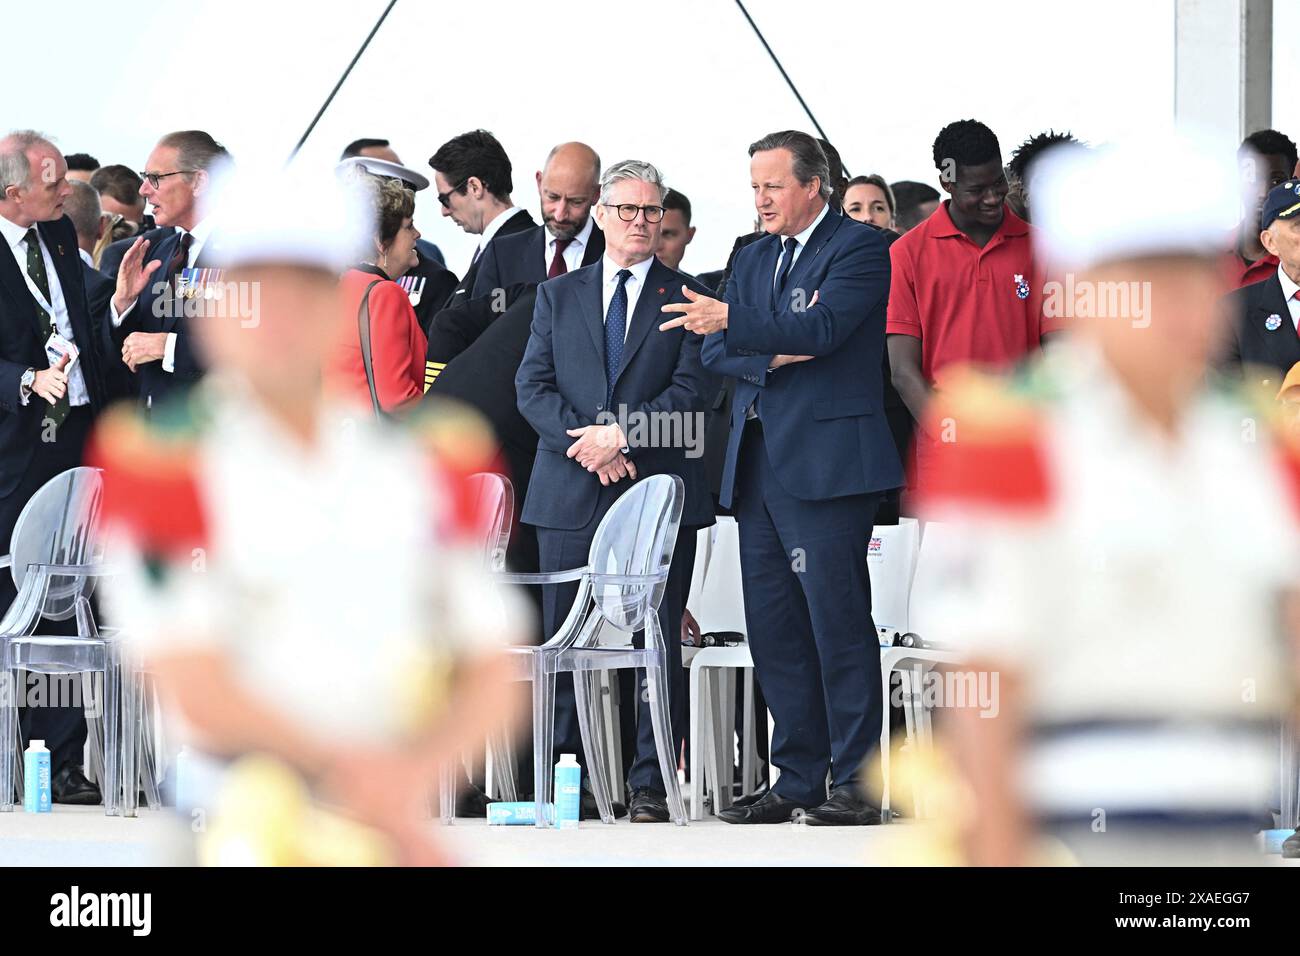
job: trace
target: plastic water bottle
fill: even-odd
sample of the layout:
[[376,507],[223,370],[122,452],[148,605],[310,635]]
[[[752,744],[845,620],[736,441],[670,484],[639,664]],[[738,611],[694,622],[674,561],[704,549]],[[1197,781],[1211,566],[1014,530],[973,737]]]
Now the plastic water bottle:
[[44,813],[52,812],[51,776],[50,767],[50,752],[44,745],[44,740],[32,739],[24,755],[24,808],[25,812]]
[[560,761],[556,764],[554,774],[554,799],[557,826],[562,829],[577,828],[580,820],[581,768],[574,754],[562,754]]

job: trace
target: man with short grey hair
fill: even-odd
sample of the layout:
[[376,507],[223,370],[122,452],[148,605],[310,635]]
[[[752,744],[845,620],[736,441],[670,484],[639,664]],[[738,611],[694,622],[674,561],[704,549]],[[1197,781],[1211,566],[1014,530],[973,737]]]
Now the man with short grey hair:
[[[651,701],[643,694],[639,704],[636,757],[628,775],[631,822],[666,822],[672,814],[685,822],[676,777],[676,754],[686,721],[679,634],[694,555],[695,529],[714,523],[713,509],[702,466],[703,411],[715,385],[700,363],[700,339],[681,330],[659,333],[662,305],[685,300],[685,286],[702,287],[654,259],[666,188],[657,169],[649,163],[629,159],[609,166],[603,177],[595,217],[606,238],[602,260],[548,280],[538,286],[530,339],[515,380],[519,410],[539,435],[536,457],[521,520],[537,528],[541,570],[558,571],[583,566],[598,523],[631,481],[650,475],[677,475],[686,487],[681,527],[658,617],[666,652],[667,688],[651,688],[650,696],[667,691],[673,752],[662,765],[657,761]],[[556,684],[555,753],[582,753],[572,681],[565,675]],[[576,584],[548,586],[544,594],[546,635],[557,633],[576,594]],[[543,767],[535,767],[535,786],[544,786]]]
[[204,251],[211,245],[211,222],[204,208],[214,175],[230,162],[229,153],[207,132],[186,129],[163,136],[148,157],[139,193],[151,203],[157,225],[177,227],[177,232],[153,243],[147,237],[138,237],[122,260],[105,330],[107,350],[118,354],[122,363],[138,377],[141,401],[148,409],[171,394],[189,387],[202,376],[204,368],[188,331],[188,322],[175,297],[175,279],[184,269],[205,267]]
[[677,316],[660,327],[702,335],[704,367],[737,380],[719,502],[737,516],[748,638],[758,678],[775,722],[771,758],[782,774],[772,790],[754,803],[729,807],[718,815],[728,824],[786,823],[798,809],[812,825],[860,825],[880,822],[880,814],[868,803],[859,774],[880,735],[882,716],[879,649],[872,620],[867,555],[876,510],[885,492],[901,486],[904,477],[884,412],[883,369],[886,302],[891,274],[886,242],[877,231],[831,208],[828,161],[819,143],[805,132],[785,131],[765,136],[750,147],[750,172],[756,208],[766,236],[738,251],[724,301],[687,293],[685,302],[663,307]]
[[[84,446],[95,414],[104,401],[100,363],[87,302],[76,232],[64,209],[72,192],[63,155],[45,136],[26,129],[0,138],[0,313],[0,551],[8,551],[10,538],[22,509],[41,486],[61,472],[81,464]],[[78,707],[23,706],[21,721],[24,736],[45,739],[51,752],[52,789],[55,802],[98,803],[100,791],[84,777],[79,765],[86,734],[85,718]],[[0,616],[16,596],[12,577],[7,568],[0,572]],[[0,795],[0,801],[8,803],[12,795]]]

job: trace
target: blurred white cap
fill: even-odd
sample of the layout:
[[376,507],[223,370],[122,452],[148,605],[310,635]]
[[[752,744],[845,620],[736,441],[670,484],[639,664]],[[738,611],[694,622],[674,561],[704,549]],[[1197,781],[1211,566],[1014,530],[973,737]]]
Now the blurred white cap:
[[211,237],[205,257],[224,268],[258,264],[293,264],[340,273],[357,260],[373,229],[373,210],[360,187],[336,177],[330,168],[239,165],[216,175],[207,196],[205,218],[212,218]]
[[415,191],[420,191],[430,186],[430,180],[422,174],[398,163],[371,157],[355,156],[341,160],[335,168],[335,172],[342,173],[353,167],[359,167],[373,175],[399,179]]
[[1031,169],[1029,186],[1038,255],[1049,268],[1084,268],[1108,261],[1158,255],[1185,253],[1211,255],[1226,249],[1241,212],[1235,149],[1216,149],[1206,138],[1187,131],[1171,131],[1125,140],[1092,149],[1068,144],[1051,149]]

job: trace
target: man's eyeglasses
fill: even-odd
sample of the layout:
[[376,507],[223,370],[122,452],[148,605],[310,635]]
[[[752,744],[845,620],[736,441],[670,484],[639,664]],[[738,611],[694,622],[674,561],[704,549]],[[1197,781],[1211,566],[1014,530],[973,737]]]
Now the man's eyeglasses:
[[450,196],[463,190],[467,184],[470,177],[467,178],[447,192],[437,194],[437,198],[440,204],[444,207],[449,207],[449,202]]
[[662,220],[665,212],[664,207],[656,205],[641,206],[633,204],[614,204],[602,203],[601,205],[611,208],[616,208],[620,219],[627,222],[634,222],[639,212],[643,212],[647,223],[657,223]]
[[141,178],[148,181],[152,188],[157,189],[163,179],[176,175],[187,174],[195,172],[195,170],[178,170],[171,172],[162,174],[144,171],[137,173]]

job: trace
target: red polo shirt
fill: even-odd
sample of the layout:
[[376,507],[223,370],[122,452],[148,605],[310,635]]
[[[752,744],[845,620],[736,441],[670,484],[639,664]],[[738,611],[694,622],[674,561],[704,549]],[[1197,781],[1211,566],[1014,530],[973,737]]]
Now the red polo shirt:
[[1224,267],[1233,290],[1267,279],[1276,272],[1279,264],[1278,258],[1270,254],[1266,254],[1253,262],[1249,263],[1235,250],[1228,253],[1224,258]]
[[922,339],[922,373],[933,384],[945,366],[956,363],[972,363],[997,369],[1010,367],[1039,345],[1041,333],[1060,328],[1060,320],[1047,320],[1043,315],[1042,281],[1035,269],[1031,251],[1031,227],[1008,208],[998,229],[984,248],[979,247],[953,224],[946,201],[921,225],[907,232],[891,246],[892,274],[886,333],[910,335]]

